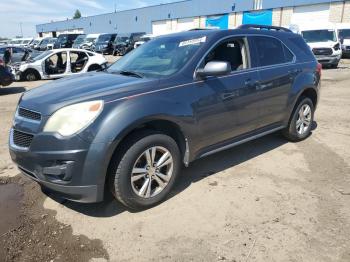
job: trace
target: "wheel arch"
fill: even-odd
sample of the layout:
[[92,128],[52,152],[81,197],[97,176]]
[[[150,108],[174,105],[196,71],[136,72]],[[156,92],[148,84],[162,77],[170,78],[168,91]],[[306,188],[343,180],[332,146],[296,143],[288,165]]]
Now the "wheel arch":
[[87,70],[88,72],[101,69],[102,67],[102,66],[96,63],[94,63],[90,65],[89,66]]

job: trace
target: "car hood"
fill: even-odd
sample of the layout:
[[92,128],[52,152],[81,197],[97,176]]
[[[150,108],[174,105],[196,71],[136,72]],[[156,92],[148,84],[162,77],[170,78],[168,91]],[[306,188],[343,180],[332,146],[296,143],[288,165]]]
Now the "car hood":
[[337,42],[330,41],[332,42],[322,42],[308,43],[308,45],[312,48],[333,48],[335,44],[336,46]]
[[91,73],[88,73],[77,76],[69,77],[53,81],[31,90],[25,93],[22,97],[20,102],[20,106],[28,109],[38,111],[44,115],[50,115],[58,109],[68,105],[86,101],[97,100],[103,100],[107,102],[133,95],[155,88],[159,80],[153,79],[139,78],[104,72],[95,72]]

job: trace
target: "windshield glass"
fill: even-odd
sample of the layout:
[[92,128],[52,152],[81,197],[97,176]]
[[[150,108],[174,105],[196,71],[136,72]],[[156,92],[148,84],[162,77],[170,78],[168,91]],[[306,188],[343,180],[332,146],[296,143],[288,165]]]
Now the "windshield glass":
[[88,37],[90,38],[86,38],[84,41],[84,43],[94,43],[96,41],[96,37]]
[[83,43],[86,37],[85,35],[79,35],[74,42],[74,44],[79,44]]
[[326,42],[330,41],[335,42],[337,41],[335,31],[333,30],[310,30],[306,31],[303,31],[302,34],[303,37],[307,43],[322,42]]
[[111,35],[102,35],[98,37],[97,42],[98,43],[108,43],[110,41],[111,37]]
[[126,37],[118,37],[115,39],[115,43],[118,44],[126,43],[129,38],[130,37],[124,36]]
[[60,35],[57,40],[59,44],[60,43],[63,43],[67,41],[68,39],[69,38],[65,35]]
[[163,37],[145,44],[131,52],[109,67],[108,72],[115,73],[119,73],[124,71],[137,73],[147,77],[152,77],[159,78],[169,76],[176,73],[182,69],[194,55],[201,45],[206,41],[206,37],[191,39],[181,37]]
[[339,38],[344,39],[350,39],[350,29],[340,29],[339,32]]
[[32,59],[32,61],[36,61],[40,60],[53,53],[53,51],[46,51],[44,52]]
[[43,39],[40,45],[42,45],[43,46],[48,44],[50,40],[51,39]]

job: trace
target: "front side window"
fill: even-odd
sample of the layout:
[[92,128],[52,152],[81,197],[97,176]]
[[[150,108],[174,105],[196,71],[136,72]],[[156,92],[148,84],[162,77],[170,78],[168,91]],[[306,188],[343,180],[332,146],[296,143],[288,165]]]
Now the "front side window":
[[280,40],[270,37],[264,37],[256,36],[258,37],[253,37],[253,41],[255,45],[258,58],[259,66],[267,66],[281,64],[294,61],[294,56],[285,46]]
[[337,40],[335,32],[335,30],[328,30],[324,29],[326,30],[314,30],[302,31],[302,35],[305,40],[307,43],[324,42],[336,42]]
[[232,72],[233,71],[245,69],[249,67],[248,62],[247,55],[247,51],[244,39],[233,39],[227,40],[221,43],[207,54],[201,66],[203,68],[208,63],[212,61],[222,61],[229,62],[231,65]]
[[196,37],[192,38],[186,37],[172,37],[163,37],[147,43],[132,51],[112,65],[108,70],[110,73],[135,72],[145,77],[152,77],[159,78],[169,76],[178,72],[189,62],[200,48],[206,41],[206,37]]

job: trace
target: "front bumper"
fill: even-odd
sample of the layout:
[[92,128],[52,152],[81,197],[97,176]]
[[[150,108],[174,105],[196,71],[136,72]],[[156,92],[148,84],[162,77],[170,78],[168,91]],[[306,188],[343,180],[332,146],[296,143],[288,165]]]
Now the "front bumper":
[[108,164],[108,154],[105,152],[109,149],[109,144],[101,143],[90,144],[82,140],[79,136],[69,139],[63,139],[58,136],[51,134],[35,134],[29,148],[23,148],[16,145],[13,138],[14,129],[10,131],[9,145],[9,149],[11,157],[23,174],[37,182],[41,185],[57,193],[64,198],[78,202],[91,203],[103,201],[105,180]]
[[320,55],[316,55],[316,59],[319,60],[317,61],[323,65],[333,65],[338,64],[341,58],[341,55],[329,56]]

